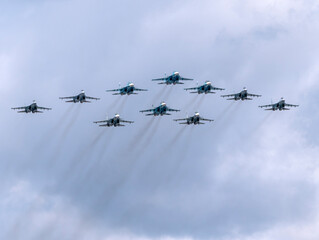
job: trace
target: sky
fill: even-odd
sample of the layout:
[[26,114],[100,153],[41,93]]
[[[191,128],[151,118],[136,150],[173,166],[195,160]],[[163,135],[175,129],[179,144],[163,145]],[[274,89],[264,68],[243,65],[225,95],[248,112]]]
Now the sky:
[[[319,2],[312,0],[218,0],[150,1],[54,0],[11,1],[5,0],[0,2],[0,70],[1,118],[0,205],[1,239],[158,240],[267,240],[296,239],[313,240],[319,237],[319,208],[318,195],[319,179],[318,100],[319,80]],[[169,107],[182,110],[170,116],[147,117],[138,111],[157,105],[164,100]],[[194,80],[183,85],[169,86],[159,85],[150,80],[171,74],[175,71]],[[184,87],[193,87],[207,80],[226,91],[198,96],[185,92]],[[190,115],[196,111],[215,122],[199,126],[182,126],[172,120]],[[116,115],[135,122],[122,128],[100,128],[92,122]],[[288,103],[301,105],[286,112],[265,112],[257,106],[278,101],[283,96]],[[133,96],[114,96],[104,90],[125,86],[129,82],[134,82],[137,87],[149,90]],[[230,102],[219,95],[237,93],[245,87],[249,92],[263,96],[248,102]],[[58,98],[78,94],[83,89],[90,96],[102,98],[89,104],[68,104]],[[42,114],[18,114],[10,108],[31,104],[34,99],[41,106],[53,108]]]

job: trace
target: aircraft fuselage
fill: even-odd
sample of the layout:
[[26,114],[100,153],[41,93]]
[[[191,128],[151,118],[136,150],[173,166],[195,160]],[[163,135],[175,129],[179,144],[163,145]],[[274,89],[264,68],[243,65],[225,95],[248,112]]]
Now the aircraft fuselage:
[[79,94],[73,98],[73,102],[76,103],[78,102],[83,103],[86,99],[85,93],[81,93]]

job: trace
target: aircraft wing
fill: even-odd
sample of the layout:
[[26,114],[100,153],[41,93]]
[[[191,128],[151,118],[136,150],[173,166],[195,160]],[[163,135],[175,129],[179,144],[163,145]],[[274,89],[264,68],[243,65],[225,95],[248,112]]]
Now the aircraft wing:
[[299,105],[287,104],[285,104],[285,106],[290,107],[299,107]]
[[100,121],[96,121],[92,123],[98,123],[107,122],[109,120],[102,120]]
[[247,96],[256,97],[261,97],[261,95],[259,95],[247,93]]
[[72,96],[68,97],[59,97],[59,99],[72,99],[76,97],[77,96]]
[[188,120],[188,118],[184,118],[180,119],[174,119],[174,121],[181,121]]
[[120,118],[120,122],[129,123],[134,123],[134,121],[129,121],[121,119]]
[[180,110],[175,109],[167,108],[167,111],[179,112]]
[[207,119],[200,117],[200,120],[205,121],[210,121],[208,122],[215,121],[211,119]]
[[121,89],[113,89],[109,90],[106,90],[106,92],[112,92],[121,91]]
[[222,88],[212,87],[212,90],[221,90],[221,91],[226,89]]
[[193,79],[188,78],[180,77],[180,80],[188,81],[192,81]]
[[275,105],[272,104],[268,104],[270,105],[264,105],[258,106],[261,108],[273,107]]
[[155,110],[153,109],[149,109],[145,110],[142,110],[140,111],[141,113],[146,112],[151,112]]
[[86,100],[87,99],[100,100],[100,98],[98,98],[86,96]]
[[39,106],[36,108],[43,110],[52,110],[52,108],[40,107]]
[[165,78],[159,78],[155,79],[152,79],[152,81],[165,81],[167,79]]
[[25,109],[27,106],[23,107],[15,107],[10,109],[14,109],[13,110]]
[[110,127],[110,125],[104,124],[98,126],[102,127]]
[[231,94],[227,95],[221,95],[221,97],[235,97],[237,95],[235,94]]
[[184,90],[198,90],[198,87],[193,87],[191,88],[184,88]]
[[133,90],[138,91],[149,91],[146,89],[142,89],[136,88]]

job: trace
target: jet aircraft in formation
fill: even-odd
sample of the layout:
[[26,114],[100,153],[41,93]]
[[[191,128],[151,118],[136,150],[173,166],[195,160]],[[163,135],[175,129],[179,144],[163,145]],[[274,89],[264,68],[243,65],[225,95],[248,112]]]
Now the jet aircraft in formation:
[[163,81],[157,84],[164,84],[169,85],[173,84],[174,85],[179,84],[183,84],[185,83],[179,81],[192,81],[193,79],[181,77],[179,73],[180,72],[175,72],[171,75],[163,78],[152,79],[152,81]]
[[102,127],[108,127],[115,126],[113,127],[124,126],[126,125],[121,124],[122,122],[125,123],[135,123],[132,121],[128,121],[121,118],[119,114],[114,114],[116,115],[112,118],[106,119],[107,120],[97,121],[93,122],[98,124],[101,123],[105,123],[98,126]]
[[42,107],[38,106],[36,102],[35,101],[34,99],[33,103],[27,106],[19,107],[15,107],[11,109],[16,110],[22,110],[17,112],[20,113],[30,113],[28,112],[37,113],[43,113],[43,111],[38,111],[41,110],[51,110],[51,108]]
[[166,112],[177,112],[181,110],[178,110],[174,109],[167,107],[167,106],[165,102],[161,102],[161,104],[157,107],[151,109],[143,110],[139,111],[142,113],[147,112],[153,112],[145,115],[148,116],[157,116],[162,115],[160,116],[166,115],[170,115],[172,114]]
[[202,118],[198,112],[197,111],[194,115],[194,116],[189,117],[181,119],[174,119],[174,121],[184,121],[186,122],[182,122],[178,124],[185,124],[189,125],[192,124],[196,125],[201,124],[206,124],[200,121],[206,121],[211,122],[215,120]]
[[248,100],[252,100],[251,96],[252,97],[261,97],[261,95],[252,94],[248,93],[246,88],[245,88],[240,92],[235,94],[223,95],[220,97],[231,97],[226,100],[236,100],[234,101],[243,100],[241,101]]
[[137,91],[147,91],[147,89],[140,89],[135,87],[134,84],[135,83],[128,83],[127,86],[123,87],[118,89],[106,90],[106,92],[116,92],[118,93],[113,93],[113,95],[125,95],[138,94],[134,92]]
[[81,103],[85,102],[89,103],[92,101],[87,101],[87,99],[94,100],[100,100],[100,98],[91,97],[87,96],[86,95],[83,89],[79,94],[75,96],[65,97],[61,97],[58,99],[72,99],[70,100],[65,101],[67,102],[71,102],[75,103],[79,102]]
[[[167,112],[178,112],[181,110],[174,109],[167,107],[166,102],[161,102],[161,104],[155,108],[139,111],[142,113],[147,113],[146,116],[155,116],[172,115]],[[226,89],[214,87],[210,81],[206,81],[203,85],[189,88],[185,88],[186,91],[191,90],[190,94],[191,93],[203,94],[212,93],[216,93],[212,91],[218,90],[221,91]],[[190,81],[194,79],[181,77],[178,71],[173,73],[173,74],[167,77],[155,79],[152,79],[152,81],[163,81],[158,84],[168,84],[166,85],[174,84],[185,84],[180,81]],[[253,94],[249,93],[245,87],[241,92],[233,94],[225,95],[221,95],[221,97],[227,97],[227,100],[236,100],[234,101],[243,100],[251,100],[255,97],[261,97],[261,95]],[[112,118],[108,119],[94,122],[100,124],[99,126],[111,127],[112,126],[116,127],[119,126],[126,126],[120,123],[133,123],[133,121],[122,120],[118,113]],[[118,89],[106,90],[108,92],[117,92],[112,95],[126,95],[137,94],[136,91],[147,91],[147,89],[142,89],[136,88],[132,82],[127,84],[127,86]],[[273,104],[258,106],[261,108],[267,108],[264,110],[280,111],[285,110],[289,110],[288,106],[289,107],[297,107],[300,105],[287,104],[283,98],[278,102]],[[210,119],[206,119],[201,117],[197,111],[193,116],[181,119],[174,119],[174,121],[186,121],[179,124],[185,124],[189,125],[192,124],[196,125],[201,124],[205,124],[200,121],[208,121],[210,122],[215,120]],[[83,90],[78,95],[67,97],[60,97],[60,99],[65,99],[69,102],[78,103],[89,102],[88,100],[100,100],[100,98],[91,97],[87,96]],[[22,107],[16,107],[11,109],[16,110],[22,110],[17,113],[41,113],[43,112],[38,110],[51,110],[51,108],[39,107],[34,100],[31,105]]]
[[204,93],[205,94],[209,93],[213,94],[216,93],[212,91],[217,90],[226,90],[222,88],[218,88],[213,86],[212,85],[210,81],[206,81],[205,84],[201,85],[201,86],[189,88],[185,88],[185,90],[196,90],[189,93],[196,93],[200,94]]
[[278,102],[274,104],[266,105],[258,106],[261,108],[268,108],[264,110],[270,110],[274,111],[279,110],[279,111],[286,110],[290,110],[290,109],[286,107],[297,107],[300,105],[287,104],[284,99],[285,98],[280,98],[282,99]]

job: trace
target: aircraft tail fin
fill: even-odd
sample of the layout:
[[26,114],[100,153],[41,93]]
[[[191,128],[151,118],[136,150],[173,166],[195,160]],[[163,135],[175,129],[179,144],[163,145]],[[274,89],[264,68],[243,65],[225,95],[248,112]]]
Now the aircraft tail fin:
[[85,100],[82,102],[91,103],[91,101],[90,101]]
[[192,91],[194,92],[189,92],[192,93],[200,93],[197,91]]
[[146,116],[154,116],[154,114],[152,113],[148,114],[144,115]]
[[283,110],[291,110],[288,108],[283,108]]
[[26,113],[26,111],[24,110],[22,111],[16,111],[19,113]]
[[72,100],[69,100],[64,102],[70,102],[70,103],[75,101]]
[[35,113],[43,113],[43,111],[40,111],[36,110]]

